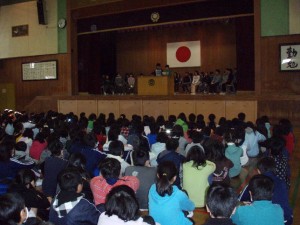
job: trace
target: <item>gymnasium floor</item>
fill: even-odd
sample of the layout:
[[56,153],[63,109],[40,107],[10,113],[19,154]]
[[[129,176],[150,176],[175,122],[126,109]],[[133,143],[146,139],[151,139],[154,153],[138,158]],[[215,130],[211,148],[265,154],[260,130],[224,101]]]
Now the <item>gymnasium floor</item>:
[[[300,149],[299,151],[300,145],[300,127],[294,129],[294,133],[296,138],[296,143],[294,151],[292,156],[290,160],[291,174],[291,187],[289,195],[290,197],[290,204],[294,211],[294,224],[296,225],[300,224],[300,195],[299,191],[300,181]],[[249,163],[249,165],[243,168],[239,178],[233,179],[231,185],[238,191],[240,191],[244,185],[248,183],[249,179],[256,174],[256,160],[254,160]],[[202,225],[209,216],[204,209],[195,209],[193,218],[197,225]]]

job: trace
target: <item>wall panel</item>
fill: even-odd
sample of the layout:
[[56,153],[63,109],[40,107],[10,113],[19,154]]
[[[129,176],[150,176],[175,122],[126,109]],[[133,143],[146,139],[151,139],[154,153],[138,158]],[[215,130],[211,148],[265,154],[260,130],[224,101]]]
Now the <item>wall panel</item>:
[[212,113],[214,113],[216,116],[216,120],[214,121],[218,122],[220,117],[225,117],[225,101],[211,100],[213,101],[197,101],[196,104],[196,114],[202,114],[204,117],[206,122],[208,122],[208,115]]
[[[37,96],[45,96],[66,95],[70,95],[71,91],[71,78],[70,69],[68,65],[68,54],[60,54],[58,55],[49,55],[29,57],[16,58],[8,59],[1,60],[0,73],[0,83],[14,83],[16,92],[16,109],[21,111]],[[29,81],[22,81],[22,63],[27,62],[47,61],[48,60],[58,60],[58,80]]]
[[155,118],[156,118],[160,115],[162,115],[166,118],[168,117],[169,113],[168,104],[166,104],[166,101],[162,100],[143,100],[142,105],[143,115],[147,115],[152,116]]
[[290,36],[266,37],[261,39],[261,88],[262,94],[269,94],[271,93],[285,95],[300,95],[300,72],[280,72],[279,70],[280,66],[279,61],[279,44],[296,43],[300,43],[300,35],[288,35]]
[[132,115],[136,114],[138,115],[142,115],[142,100],[121,100],[119,106],[119,113],[121,114],[125,114],[127,118],[131,119]]
[[97,100],[77,100],[77,111],[79,115],[81,112],[85,112],[87,118],[91,113],[96,113],[97,111]]
[[119,111],[119,100],[98,100],[98,109],[97,114],[104,113],[107,117],[109,113],[114,113],[116,117],[117,116],[120,114]]
[[225,103],[226,107],[226,111],[225,115],[227,119],[231,119],[236,118],[239,113],[242,112],[246,114],[246,121],[250,121],[255,122],[257,117],[257,102],[255,101],[226,101]]
[[58,103],[58,110],[60,113],[67,114],[71,112],[72,112],[77,115],[78,115],[77,106],[77,100],[59,100]]
[[195,101],[189,100],[169,100],[169,115],[175,115],[176,117],[182,112],[186,114],[187,117],[190,113],[195,113]]

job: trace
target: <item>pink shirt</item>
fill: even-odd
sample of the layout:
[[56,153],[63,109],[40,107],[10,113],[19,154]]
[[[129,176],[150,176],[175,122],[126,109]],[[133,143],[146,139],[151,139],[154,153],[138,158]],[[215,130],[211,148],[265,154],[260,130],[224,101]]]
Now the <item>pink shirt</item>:
[[136,192],[139,187],[139,181],[137,177],[133,176],[125,176],[121,178],[113,185],[109,185],[106,181],[102,176],[99,176],[95,177],[91,180],[90,185],[94,198],[95,205],[102,204],[100,203],[105,203],[105,200],[106,196],[113,187],[121,185],[126,185],[133,189]]

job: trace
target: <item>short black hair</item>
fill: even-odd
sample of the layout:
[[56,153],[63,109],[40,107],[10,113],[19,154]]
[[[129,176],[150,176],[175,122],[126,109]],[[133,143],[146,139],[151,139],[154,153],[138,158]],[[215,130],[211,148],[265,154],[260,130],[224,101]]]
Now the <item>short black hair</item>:
[[63,144],[57,139],[53,140],[53,141],[49,143],[48,148],[50,150],[51,154],[56,156],[60,155],[62,150],[63,150]]
[[109,144],[108,151],[108,153],[116,156],[121,156],[123,154],[124,150],[124,146],[123,142],[122,142],[118,140],[113,140],[115,141],[111,141]]
[[272,179],[264,175],[260,174],[252,177],[249,183],[249,191],[251,192],[253,201],[263,200],[267,200],[271,201],[272,199],[273,192],[274,188],[274,183]]
[[176,151],[179,145],[178,139],[173,138],[169,138],[166,143],[166,149],[170,151]]
[[59,186],[62,191],[75,191],[76,193],[78,185],[83,183],[83,182],[82,178],[78,169],[74,167],[70,168],[69,168],[62,170],[58,176],[58,182]]
[[25,208],[25,204],[24,200],[19,194],[15,193],[8,193],[1,196],[0,197],[0,224],[17,224],[19,223],[21,219],[20,212]]
[[120,185],[111,189],[107,196],[106,197],[105,210],[105,214],[109,216],[115,215],[125,222],[138,219],[139,215],[139,205],[137,199],[133,190],[129,187],[125,185]]
[[193,167],[196,167],[198,169],[199,166],[201,166],[205,167],[206,165],[206,156],[204,150],[199,147],[199,146],[196,145],[191,147],[187,154],[186,161],[193,161]]
[[121,170],[121,166],[120,162],[116,159],[112,158],[106,158],[100,163],[99,167],[101,174],[105,179],[112,178],[118,178],[120,174]]
[[221,217],[230,218],[234,209],[237,205],[238,201],[238,198],[236,193],[233,188],[226,184],[218,182],[211,185],[208,189],[206,199],[206,203],[209,209],[211,214],[215,217]]
[[276,165],[274,159],[270,157],[264,157],[260,159],[257,164],[257,169],[262,173],[271,172],[275,172]]
[[36,177],[33,171],[32,170],[27,168],[28,169],[23,169],[19,170],[15,178],[15,182],[18,184],[25,185],[23,186],[27,185],[31,185],[32,180],[33,181],[36,181]]
[[142,149],[138,149],[140,150],[134,150],[132,153],[133,162],[135,166],[144,166],[146,161],[150,159],[149,153],[150,152]]

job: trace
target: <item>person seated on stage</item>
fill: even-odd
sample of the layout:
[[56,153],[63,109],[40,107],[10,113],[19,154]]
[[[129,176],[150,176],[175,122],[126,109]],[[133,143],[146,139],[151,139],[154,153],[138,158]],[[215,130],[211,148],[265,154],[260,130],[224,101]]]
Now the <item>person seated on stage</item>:
[[189,89],[190,91],[191,82],[191,78],[189,72],[188,73],[187,71],[182,79],[182,88],[185,93],[189,93],[190,92]]
[[204,73],[204,75],[202,79],[202,86],[204,87],[201,87],[202,91],[203,89],[205,94],[209,93],[209,92],[211,81],[212,80],[208,73]]
[[233,78],[233,74],[232,69],[228,68],[225,69],[227,70],[225,70],[222,78],[221,87],[221,91],[223,91],[219,94],[223,94],[222,95],[226,93],[226,86],[232,84],[234,76]]
[[128,86],[128,90],[130,94],[134,94],[135,82],[135,78],[132,73],[130,73],[128,78],[127,80]]
[[122,76],[118,73],[116,77],[115,78],[115,86],[116,90],[115,90],[117,94],[123,94],[125,91],[125,82]]
[[172,74],[171,69],[170,71],[169,65],[165,65],[165,69],[163,70],[162,75],[167,76],[171,76]]
[[272,198],[274,190],[274,182],[270,177],[260,174],[252,177],[249,183],[249,191],[251,198],[252,202],[250,205],[246,205],[237,207],[235,214],[233,214],[232,219],[233,222],[238,225],[248,225],[252,224],[269,225],[269,224],[276,225],[284,225],[284,214],[282,208],[277,204],[272,204]]
[[110,94],[108,93],[114,94],[114,86],[111,80],[109,75],[105,75],[103,87],[104,95]]
[[221,81],[222,77],[221,78],[220,70],[218,69],[216,69],[214,74],[213,77],[213,78],[210,84],[210,92],[216,94],[214,93],[218,93],[219,85]]
[[206,222],[204,225],[222,224],[225,225],[234,225],[233,221],[231,220],[231,216],[235,213],[236,207],[238,202],[236,193],[233,188],[228,185],[220,183],[216,184],[212,184],[208,189],[206,199],[206,207],[207,211],[210,215],[210,217]]
[[196,91],[197,91],[197,87],[198,87],[201,81],[200,80],[200,76],[199,71],[196,70],[193,75],[191,86],[191,94],[194,95],[195,95]]
[[180,74],[176,72],[174,72],[174,92],[177,93],[179,92],[179,88],[180,88],[182,81]]
[[155,73],[155,76],[162,76],[162,71],[163,73],[161,66],[161,64],[159,63],[157,63],[156,66],[154,73]]

